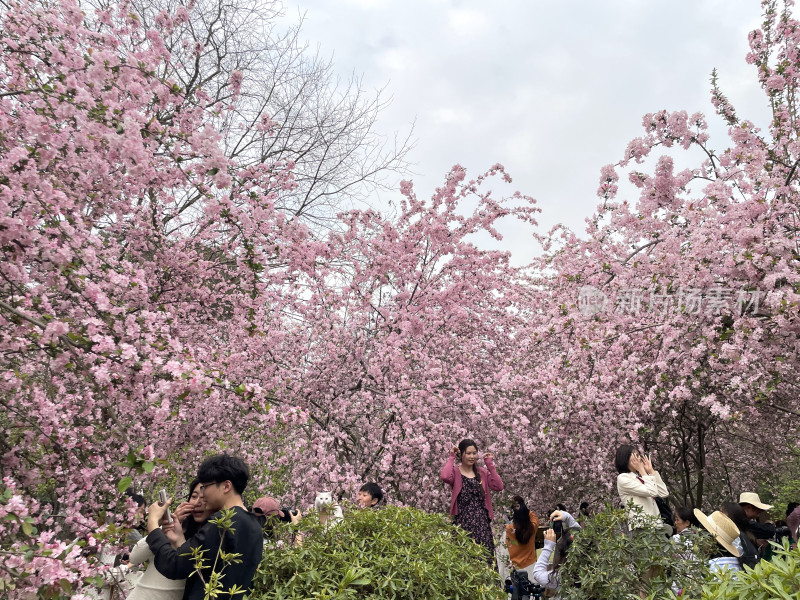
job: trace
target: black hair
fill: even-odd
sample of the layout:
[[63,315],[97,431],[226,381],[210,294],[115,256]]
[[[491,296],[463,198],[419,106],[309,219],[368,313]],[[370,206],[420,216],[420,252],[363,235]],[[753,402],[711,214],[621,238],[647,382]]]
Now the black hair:
[[372,482],[368,482],[361,486],[359,491],[368,493],[372,498],[377,500],[377,505],[381,502],[383,498],[383,492],[378,484]]
[[800,503],[794,502],[788,502],[785,515],[786,517],[790,516],[793,511],[799,506],[800,506]]
[[[478,450],[478,445],[474,440],[467,438],[460,440],[458,445],[459,453],[463,461],[463,456],[466,450],[470,447],[475,447],[476,451]],[[475,476],[476,481],[480,487],[482,497],[485,497],[485,492],[482,485],[479,469],[473,464],[472,468]]]
[[[730,501],[722,504],[720,512],[729,517],[739,530],[741,542],[744,547],[738,559],[740,567],[744,567],[746,555],[748,549],[745,543],[748,540],[753,547],[752,550],[756,549],[756,540],[755,536],[750,530],[749,520],[742,506],[737,502]],[[726,549],[726,555],[732,555]]]
[[741,533],[749,533],[750,527],[749,520],[744,510],[739,503],[731,501],[727,502],[724,502],[721,507],[721,512],[730,518],[737,527]]
[[[193,515],[190,514],[188,517],[184,518],[181,524],[184,534],[185,539],[189,539],[194,536],[197,532],[205,523],[197,523],[194,519]],[[191,501],[191,497],[196,487],[200,484],[200,478],[195,478],[190,482],[187,497],[187,501]]]
[[514,496],[513,501],[518,504],[518,508],[513,511],[512,522],[516,539],[521,544],[527,544],[531,538],[534,532],[534,528],[530,516],[530,510],[526,505],[522,497],[518,496]]
[[557,510],[561,511],[568,512],[565,504],[563,503],[557,503],[556,508]]
[[240,458],[224,454],[210,457],[204,460],[198,469],[197,478],[203,483],[221,483],[229,480],[237,494],[242,495],[245,489],[250,476],[249,469],[244,461]]
[[691,526],[698,527],[698,529],[701,525],[695,515],[693,507],[690,505],[682,505],[684,506],[679,506],[674,509],[676,516],[680,518],[683,521],[689,522]]
[[549,575],[549,580],[554,582],[557,572],[566,560],[574,538],[572,533],[565,529],[560,538],[556,543],[554,554],[552,570]]
[[616,452],[614,464],[617,471],[621,474],[630,472],[629,463],[631,456],[637,451],[635,447],[630,445],[625,444],[618,447]]

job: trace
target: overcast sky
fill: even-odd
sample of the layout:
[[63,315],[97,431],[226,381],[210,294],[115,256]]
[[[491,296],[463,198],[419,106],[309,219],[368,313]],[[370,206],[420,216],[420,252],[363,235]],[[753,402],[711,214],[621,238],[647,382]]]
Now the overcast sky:
[[[473,176],[499,161],[514,178],[514,188],[537,199],[542,212],[538,220],[545,230],[561,221],[580,233],[594,210],[600,167],[619,160],[630,138],[640,135],[642,115],[662,109],[702,111],[712,119],[709,76],[716,67],[724,90],[742,116],[765,126],[767,113],[752,65],[746,65],[747,33],[761,23],[761,8],[758,0],[502,0],[304,0],[295,4],[287,0],[287,19],[305,13],[304,37],[326,54],[333,54],[337,70],[345,77],[354,72],[363,74],[366,87],[384,87],[393,100],[379,123],[383,133],[404,132],[414,120],[416,146],[411,155],[417,194],[429,196],[454,163],[463,164]],[[512,251],[515,263],[526,263],[536,250],[524,230],[507,223],[501,247]],[[726,130],[719,120],[712,121],[712,147],[726,148]]]

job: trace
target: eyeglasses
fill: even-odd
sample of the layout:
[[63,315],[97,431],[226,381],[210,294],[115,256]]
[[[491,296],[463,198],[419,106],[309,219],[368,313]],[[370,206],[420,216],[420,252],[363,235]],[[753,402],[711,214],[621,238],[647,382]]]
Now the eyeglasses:
[[220,485],[220,482],[210,482],[208,483],[200,484],[198,487],[200,491],[200,492],[204,492],[207,487]]

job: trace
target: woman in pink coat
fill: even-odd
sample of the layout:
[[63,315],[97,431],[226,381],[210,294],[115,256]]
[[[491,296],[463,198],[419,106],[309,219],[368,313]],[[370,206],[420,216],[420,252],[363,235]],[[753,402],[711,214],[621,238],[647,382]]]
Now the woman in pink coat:
[[[441,472],[441,479],[452,488],[450,512],[454,523],[467,531],[476,542],[484,546],[488,553],[487,559],[490,565],[495,565],[494,542],[491,527],[491,521],[493,514],[490,490],[499,491],[503,490],[503,483],[494,467],[492,453],[486,453],[483,458],[486,468],[477,467],[478,451],[477,445],[472,439],[464,439],[450,450],[450,455]],[[460,458],[460,464],[456,467],[455,462],[457,453]]]

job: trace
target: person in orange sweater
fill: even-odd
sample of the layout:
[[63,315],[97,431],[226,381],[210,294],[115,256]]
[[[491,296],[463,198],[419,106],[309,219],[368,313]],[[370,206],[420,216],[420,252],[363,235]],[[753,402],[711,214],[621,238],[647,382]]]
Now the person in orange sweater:
[[510,561],[515,569],[528,571],[530,577],[532,568],[537,559],[535,544],[539,523],[537,515],[527,507],[523,498],[519,496],[513,496],[514,510],[511,524],[506,525],[505,539]]

